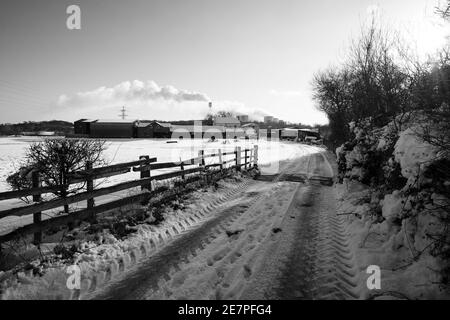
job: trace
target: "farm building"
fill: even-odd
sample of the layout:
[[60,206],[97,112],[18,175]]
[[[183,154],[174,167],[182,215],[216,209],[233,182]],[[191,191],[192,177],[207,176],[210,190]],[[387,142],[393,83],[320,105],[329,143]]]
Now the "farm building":
[[90,135],[90,129],[91,123],[92,123],[98,120],[82,119],[81,119],[74,122],[74,133],[78,135]]
[[134,136],[136,120],[133,121],[129,120],[99,120],[90,123],[90,136],[96,138],[133,138]]
[[165,123],[154,121],[138,121],[135,125],[136,129],[136,133],[135,138],[171,138],[170,123]]
[[223,125],[215,125],[209,126],[203,125],[199,126],[191,125],[175,125],[158,121],[148,120],[95,120],[81,119],[74,122],[75,134],[81,136],[87,136],[95,138],[172,138],[176,139],[183,138],[202,138],[211,139],[209,138],[220,139],[225,138],[230,139],[234,139],[246,136],[257,137],[257,126],[250,124],[241,127],[239,119],[223,117],[221,118],[216,118],[215,122],[223,123]]

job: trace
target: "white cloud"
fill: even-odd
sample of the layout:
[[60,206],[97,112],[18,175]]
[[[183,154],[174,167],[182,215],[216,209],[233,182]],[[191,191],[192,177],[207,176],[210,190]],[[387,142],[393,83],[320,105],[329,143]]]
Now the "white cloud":
[[156,101],[166,101],[182,103],[183,102],[204,102],[209,101],[209,97],[202,93],[185,90],[180,90],[171,86],[160,86],[153,81],[147,81],[145,82],[138,80],[132,81],[125,81],[113,87],[100,87],[92,91],[80,92],[73,95],[61,95],[56,102],[57,107],[78,108],[105,107],[126,104],[144,104]]
[[[201,119],[209,112],[208,103],[211,99],[206,94],[187,90],[180,90],[172,86],[160,86],[153,81],[135,81],[125,81],[113,87],[102,87],[92,90],[69,95],[63,94],[57,99],[53,113],[57,113],[74,118],[117,118],[120,107],[125,106],[130,119],[150,119],[169,120],[192,119]],[[238,114],[248,114],[252,119],[261,120],[266,113],[258,109],[248,107],[243,103],[235,101],[213,101],[213,113],[221,110],[228,111]]]

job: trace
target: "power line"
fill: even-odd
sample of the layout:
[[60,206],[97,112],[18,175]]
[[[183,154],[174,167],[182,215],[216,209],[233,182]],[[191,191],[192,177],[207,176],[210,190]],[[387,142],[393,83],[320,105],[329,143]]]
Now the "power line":
[[119,118],[120,116],[122,120],[126,120],[125,119],[128,115],[126,114],[126,110],[124,105],[120,111],[121,113],[119,114]]

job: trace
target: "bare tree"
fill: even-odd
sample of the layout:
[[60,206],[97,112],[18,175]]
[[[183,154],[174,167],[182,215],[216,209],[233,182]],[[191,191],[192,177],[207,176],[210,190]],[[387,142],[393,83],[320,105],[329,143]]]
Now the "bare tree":
[[[25,158],[25,162],[21,165],[21,169],[17,172],[9,176],[7,180],[13,189],[23,189],[32,186],[26,173],[36,169],[39,172],[43,186],[49,186],[60,187],[53,193],[57,196],[63,198],[84,188],[84,184],[68,185],[70,173],[83,170],[87,161],[91,162],[93,166],[98,166],[104,164],[103,153],[105,149],[105,141],[100,140],[82,139],[46,139],[44,141],[33,143],[28,147]],[[65,212],[69,211],[67,204],[64,208]]]
[[383,125],[392,120],[394,124],[399,130],[401,126],[396,116],[400,113],[403,113],[408,110],[410,106],[408,88],[409,90],[409,82],[408,71],[397,61],[399,44],[402,42],[398,34],[390,30],[386,27],[382,27],[374,18],[368,26],[362,27],[360,37],[351,43],[349,61],[346,66],[350,71],[354,80],[353,103],[353,112],[355,120],[373,117],[375,125]]
[[315,74],[313,81],[313,98],[317,103],[318,109],[326,113],[330,123],[331,139],[332,139],[331,144],[334,147],[348,139],[349,133],[348,123],[351,119],[350,110],[351,112],[351,96],[352,92],[351,77],[348,70],[337,71],[331,67],[330,69]]
[[447,0],[446,3],[441,6],[437,6],[436,9],[436,13],[440,15],[442,18],[446,19],[450,19],[450,0]]
[[330,121],[330,128],[335,141],[339,143],[346,141],[349,136],[347,125],[351,121],[360,122],[370,118],[373,126],[382,126],[392,121],[397,129],[397,131],[401,130],[402,117],[397,116],[404,113],[411,108],[409,91],[410,83],[410,78],[407,70],[397,63],[396,56],[398,37],[393,33],[377,25],[374,19],[369,25],[362,28],[360,37],[352,42],[349,51],[348,61],[339,68],[333,68],[315,75],[313,81],[313,98],[317,102],[318,108],[326,113]]

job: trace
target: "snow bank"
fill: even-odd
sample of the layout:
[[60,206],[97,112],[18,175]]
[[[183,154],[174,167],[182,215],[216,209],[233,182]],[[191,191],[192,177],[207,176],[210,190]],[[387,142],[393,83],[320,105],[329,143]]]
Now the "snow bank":
[[[380,265],[382,274],[382,292],[390,291],[394,296],[387,294],[388,298],[396,297],[424,299],[449,298],[449,293],[444,290],[442,284],[448,276],[449,262],[445,257],[446,246],[438,244],[449,239],[445,219],[448,215],[449,195],[438,194],[437,190],[443,193],[445,182],[439,181],[441,188],[436,188],[437,178],[443,174],[428,172],[438,158],[436,148],[418,138],[422,127],[416,123],[403,123],[403,130],[398,132],[397,127],[390,123],[384,127],[373,129],[366,123],[350,124],[355,138],[336,149],[341,184],[336,186],[341,213],[346,217],[353,250],[361,270],[361,279],[365,279],[364,270],[369,264]],[[365,293],[365,298],[381,292],[370,292],[362,282],[361,287]]]
[[[338,214],[342,213],[346,223],[350,247],[354,255],[360,281],[359,288],[363,300],[379,294],[379,299],[448,299],[449,295],[440,284],[442,280],[441,273],[444,263],[428,252],[418,255],[417,253],[429,246],[430,242],[424,235],[428,232],[436,231],[437,220],[428,214],[420,215],[418,220],[410,219],[405,219],[394,222],[401,214],[402,200],[405,200],[399,192],[387,195],[382,202],[382,215],[387,219],[380,222],[370,217],[368,204],[360,199],[363,193],[371,193],[367,186],[365,191],[349,192],[345,185],[339,184],[335,186],[340,208]],[[366,285],[367,274],[366,270],[369,265],[378,265],[381,270],[381,290],[369,290]]]
[[407,178],[409,183],[413,183],[420,171],[423,171],[432,160],[436,158],[436,151],[434,147],[427,143],[420,140],[413,128],[409,128],[401,133],[398,140],[395,145],[395,149],[394,153],[396,162],[400,163],[402,175]]

